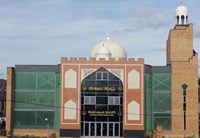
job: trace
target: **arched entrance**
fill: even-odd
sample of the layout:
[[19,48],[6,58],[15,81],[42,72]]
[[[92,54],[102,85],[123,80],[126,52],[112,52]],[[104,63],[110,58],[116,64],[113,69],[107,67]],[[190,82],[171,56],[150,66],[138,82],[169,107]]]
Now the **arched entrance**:
[[92,136],[101,137],[122,137],[122,133],[123,127],[122,123],[123,117],[123,84],[121,80],[113,74],[104,68],[103,67],[88,76],[82,81],[81,88],[81,136],[85,136],[87,137],[89,136],[94,137]]

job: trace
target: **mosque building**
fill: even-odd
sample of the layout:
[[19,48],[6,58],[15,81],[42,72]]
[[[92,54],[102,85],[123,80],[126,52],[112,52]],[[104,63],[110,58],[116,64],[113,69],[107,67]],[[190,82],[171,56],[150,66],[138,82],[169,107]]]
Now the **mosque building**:
[[132,58],[127,58],[126,50],[120,45],[112,40],[108,37],[106,40],[95,45],[91,50],[89,59],[83,58],[70,58],[62,57],[61,62],[57,65],[17,65],[7,68],[6,126],[7,134],[25,136],[23,135],[45,136],[55,134],[60,137],[113,137],[136,138],[142,138],[148,135],[160,135],[164,137],[174,137],[199,136],[198,119],[198,55],[193,48],[193,25],[188,23],[188,12],[186,6],[180,5],[176,10],[176,24],[174,28],[169,31],[166,47],[166,66],[156,66],[146,65],[143,58],[136,59]]

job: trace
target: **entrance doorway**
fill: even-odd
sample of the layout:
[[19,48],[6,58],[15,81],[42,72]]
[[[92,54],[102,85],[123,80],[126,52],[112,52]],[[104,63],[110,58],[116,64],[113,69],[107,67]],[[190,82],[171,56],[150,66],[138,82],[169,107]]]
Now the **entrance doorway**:
[[92,136],[103,137],[101,136],[106,137],[118,137],[122,136],[122,132],[120,128],[121,126],[119,122],[114,122],[110,123],[106,122],[84,122],[83,125],[83,136]]
[[116,76],[104,68],[102,67],[85,78],[83,80],[81,86],[81,136],[86,137],[121,137],[123,136],[122,132],[123,128],[122,124],[123,116],[123,84],[121,80]]

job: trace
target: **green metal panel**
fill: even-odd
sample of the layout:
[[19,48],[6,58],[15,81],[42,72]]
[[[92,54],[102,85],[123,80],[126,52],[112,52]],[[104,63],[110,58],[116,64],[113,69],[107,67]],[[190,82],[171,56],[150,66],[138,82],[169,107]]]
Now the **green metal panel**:
[[56,77],[56,101],[55,116],[55,129],[58,130],[60,129],[60,109],[61,111],[60,102],[60,74],[57,74]]
[[153,108],[154,112],[171,112],[171,93],[154,93],[153,98],[154,99],[153,103],[154,107]]
[[55,92],[37,92],[37,109],[52,109],[56,108],[54,107],[55,103],[54,102]]
[[17,128],[33,128],[35,127],[36,117],[36,112],[34,111],[15,111],[14,114],[14,121],[13,119],[14,123],[14,127]]
[[[33,128],[36,129],[46,129],[47,125],[47,123],[49,123],[49,127],[53,129],[54,127],[54,111],[15,111],[14,114],[14,128],[18,128],[29,129]],[[45,118],[48,118],[48,122],[45,121]]]
[[19,92],[15,93],[15,109],[35,109],[36,107],[36,101],[37,103],[36,98],[36,93],[34,92]]
[[162,125],[163,130],[171,130],[172,129],[171,126],[171,113],[155,113],[154,116],[154,127],[155,129],[157,125]]
[[55,83],[56,79],[55,74],[49,73],[37,73],[37,89],[40,90],[55,90],[55,85],[56,85]]
[[47,122],[43,119],[48,118],[48,121],[50,128],[54,128],[54,111],[37,111],[36,114],[36,120],[37,118],[36,126],[34,127],[39,128],[44,128],[44,130],[47,126]]
[[147,131],[151,131],[152,129],[152,74],[146,73],[145,74],[145,130]]
[[[47,125],[47,123],[51,126],[49,127],[54,129],[58,129],[59,125],[58,126],[59,118],[59,113],[60,109],[58,108],[59,106],[60,100],[60,85],[59,87],[58,83],[60,80],[60,74],[56,74],[55,72],[17,72],[15,76],[15,94],[14,100],[15,98],[14,111],[14,128],[36,128],[36,129],[40,128],[46,129]],[[47,121],[46,123],[45,118],[48,118],[48,123]]]
[[153,87],[154,91],[159,91],[157,92],[161,91],[159,92],[166,91],[171,91],[171,75],[168,73],[154,73],[153,76]]
[[164,131],[165,130],[171,130],[171,73],[154,73],[153,76],[153,112],[153,127],[155,130],[157,125],[162,125]]
[[18,72],[20,73],[16,73],[15,79],[16,77],[15,86],[16,90],[35,90],[36,88],[36,73],[32,72],[24,72],[26,73]]

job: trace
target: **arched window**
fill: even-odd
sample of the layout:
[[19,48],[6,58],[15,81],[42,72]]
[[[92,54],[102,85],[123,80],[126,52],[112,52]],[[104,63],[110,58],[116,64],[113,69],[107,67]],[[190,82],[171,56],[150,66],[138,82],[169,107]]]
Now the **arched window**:
[[183,14],[181,17],[181,23],[183,26],[185,18]]
[[188,16],[186,16],[186,24],[188,24]]
[[179,16],[175,17],[177,18],[177,24],[179,24]]

